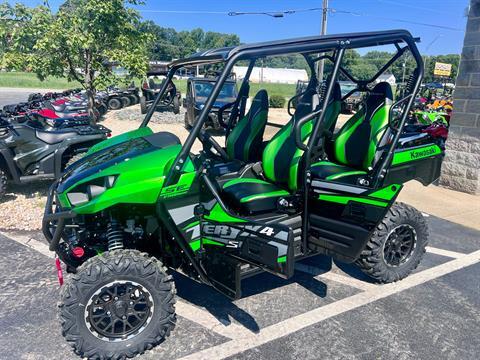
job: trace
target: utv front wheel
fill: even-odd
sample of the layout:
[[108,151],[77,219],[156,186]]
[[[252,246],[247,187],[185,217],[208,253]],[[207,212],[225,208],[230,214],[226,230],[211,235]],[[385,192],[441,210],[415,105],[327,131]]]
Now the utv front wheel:
[[74,349],[77,354],[90,359],[121,359],[133,357],[161,343],[170,333],[176,323],[174,304],[175,287],[172,277],[167,274],[160,261],[134,250],[117,250],[93,257],[80,266],[62,291],[60,307],[60,316],[62,327],[62,334]]
[[384,218],[374,231],[371,237],[356,263],[364,273],[376,280],[383,283],[388,283],[400,280],[408,276],[418,266],[424,255],[428,240],[428,228],[424,218],[420,212],[411,206],[401,203],[395,203],[389,210]]

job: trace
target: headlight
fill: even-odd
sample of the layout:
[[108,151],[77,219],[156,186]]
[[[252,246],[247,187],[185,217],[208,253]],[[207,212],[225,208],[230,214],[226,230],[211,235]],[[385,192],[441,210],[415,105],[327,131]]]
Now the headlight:
[[102,178],[96,179],[90,184],[83,184],[77,187],[74,191],[67,194],[67,198],[72,206],[76,206],[84,204],[88,202],[102,194],[108,189],[112,188],[114,186],[117,176],[112,175]]
[[67,193],[67,197],[71,205],[74,206],[80,205],[85,203],[89,201],[88,195],[84,193],[77,192]]
[[102,186],[94,185],[88,185],[86,189],[87,194],[89,199],[90,200],[100,195],[107,190],[106,187]]

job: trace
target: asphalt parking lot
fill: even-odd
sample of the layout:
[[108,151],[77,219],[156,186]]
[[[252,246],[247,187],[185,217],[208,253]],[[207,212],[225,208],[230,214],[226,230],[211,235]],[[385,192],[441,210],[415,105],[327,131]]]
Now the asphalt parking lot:
[[[242,299],[232,302],[207,286],[201,285],[175,273],[177,289],[177,325],[171,336],[162,344],[139,358],[146,359],[366,359],[478,359],[480,349],[480,232],[429,215],[430,246],[422,264],[410,277],[396,284],[384,285],[373,284],[353,267],[340,263],[334,264],[327,258],[319,257],[308,259],[298,265],[294,278],[287,281],[268,274],[262,274],[247,280],[244,284]],[[3,259],[0,263],[0,332],[0,359],[51,359],[53,353],[57,359],[77,359],[60,334],[56,308],[59,292],[53,260],[40,233],[4,233],[0,235]]]
[[19,88],[0,88],[0,108],[4,106],[4,105],[13,104],[20,102],[28,101],[27,100],[30,93],[40,92],[44,93],[50,90],[42,89],[33,89],[25,88],[27,89]]

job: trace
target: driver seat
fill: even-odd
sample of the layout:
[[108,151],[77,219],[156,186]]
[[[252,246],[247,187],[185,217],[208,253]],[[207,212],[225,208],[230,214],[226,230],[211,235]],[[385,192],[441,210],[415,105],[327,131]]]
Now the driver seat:
[[[304,152],[296,146],[294,126],[299,119],[312,112],[312,98],[311,94],[300,99],[292,119],[272,138],[263,151],[262,161],[263,179],[252,177],[246,177],[238,178],[225,182],[222,187],[226,202],[238,213],[250,215],[276,210],[279,198],[288,196],[297,190],[299,177],[298,168]],[[329,103],[326,112],[325,123],[330,124],[335,123],[341,109],[341,99],[334,95]],[[301,130],[303,142],[307,142],[315,124],[316,118],[305,123]]]
[[259,90],[253,99],[249,110],[242,119],[240,119],[229,135],[226,141],[226,152],[231,160],[239,160],[246,163],[258,161],[260,157],[264,133],[268,117],[269,102],[268,101],[268,94],[266,90]]

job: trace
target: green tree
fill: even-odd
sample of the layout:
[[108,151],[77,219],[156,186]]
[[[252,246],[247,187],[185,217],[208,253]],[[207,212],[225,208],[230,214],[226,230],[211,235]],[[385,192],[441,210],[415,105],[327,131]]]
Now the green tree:
[[182,31],[178,32],[171,28],[164,28],[151,21],[146,21],[139,24],[138,28],[141,33],[153,34],[153,39],[150,44],[149,53],[150,60],[157,60],[170,61],[177,58],[186,57],[196,52],[213,48],[235,46],[240,44],[240,40],[238,36],[234,34],[227,34],[202,30],[198,28],[190,31]]
[[2,57],[2,63],[4,67],[16,69],[30,69],[42,80],[49,76],[66,76],[81,83],[86,90],[89,100],[89,113],[93,116],[94,98],[97,88],[110,85],[116,78],[112,71],[112,64],[124,67],[129,73],[130,78],[143,75],[147,69],[147,44],[151,35],[138,30],[140,19],[138,12],[127,6],[141,4],[141,0],[67,0],[59,9],[57,13],[53,13],[47,5],[30,8],[20,4],[12,6],[5,2],[0,8],[0,19],[7,19],[0,23],[0,34],[7,45]]

